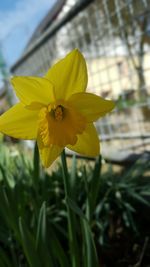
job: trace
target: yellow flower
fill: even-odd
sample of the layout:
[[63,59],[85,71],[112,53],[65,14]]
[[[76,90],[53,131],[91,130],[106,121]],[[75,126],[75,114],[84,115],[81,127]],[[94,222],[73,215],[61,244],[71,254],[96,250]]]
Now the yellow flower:
[[103,116],[114,108],[114,103],[111,101],[102,99],[102,98],[90,93],[85,92],[87,85],[87,70],[85,61],[81,53],[76,49],[71,52],[63,59],[50,68],[45,77],[12,77],[12,84],[20,101],[1,116],[0,117],[0,131],[5,134],[9,135],[16,138],[32,140],[32,139],[37,140],[38,145],[41,158],[44,166],[49,167],[53,161],[57,158],[65,147],[87,156],[96,156],[100,153],[99,143],[99,139],[95,128],[93,124],[98,118]]

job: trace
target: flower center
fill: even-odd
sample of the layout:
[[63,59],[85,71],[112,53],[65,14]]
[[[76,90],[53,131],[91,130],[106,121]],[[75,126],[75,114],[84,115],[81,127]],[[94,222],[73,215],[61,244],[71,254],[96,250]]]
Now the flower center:
[[63,111],[63,107],[60,105],[59,104],[56,108],[56,109],[53,110],[54,114],[54,119],[55,117],[56,121],[61,121],[63,118],[63,114],[64,116]]
[[64,115],[65,109],[62,105],[58,105],[53,107],[50,105],[48,107],[49,115],[57,122],[59,122],[63,120],[64,119]]
[[41,139],[44,146],[47,147],[51,145],[51,144],[56,145],[60,147],[64,147],[68,145],[69,144],[74,146],[77,141],[77,135],[82,133],[84,130],[86,126],[86,119],[72,107],[66,105],[66,106],[58,104],[53,104],[55,105],[50,105],[41,109],[39,113],[39,135]]

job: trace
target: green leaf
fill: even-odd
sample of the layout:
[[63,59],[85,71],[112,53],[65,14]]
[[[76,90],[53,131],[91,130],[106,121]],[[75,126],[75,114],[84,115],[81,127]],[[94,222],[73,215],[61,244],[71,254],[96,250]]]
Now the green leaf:
[[47,203],[43,202],[42,206],[41,206],[38,219],[38,223],[36,237],[36,249],[37,253],[41,259],[42,263],[42,266],[47,267],[52,267],[56,264],[53,263],[51,252],[51,248],[48,245],[47,239],[47,235],[46,218],[46,204]]
[[84,218],[86,220],[88,219],[86,217],[80,208],[79,209],[79,205],[78,207],[77,205],[71,198],[67,197],[66,202],[67,200],[67,203],[69,206],[74,212],[75,213],[80,217]]
[[124,204],[124,206],[128,209],[126,210],[130,210],[130,212],[136,212],[136,210],[130,203],[126,202],[122,204]]
[[82,218],[81,217],[82,229],[82,234],[84,242],[83,255],[83,257],[84,267],[99,267],[98,259],[96,250],[95,243],[93,237],[88,221]]
[[150,204],[146,199],[141,196],[140,195],[140,194],[133,192],[132,191],[131,197],[146,205],[146,206],[150,206]]
[[39,245],[40,246],[41,241],[43,243],[41,244],[46,244],[46,205],[44,201],[41,207],[38,220],[38,224],[36,238],[36,249]]
[[140,194],[143,196],[145,196],[149,197],[150,196],[150,192],[149,188],[146,190],[142,190]]
[[52,244],[52,250],[55,257],[59,263],[61,267],[70,267],[70,264],[68,260],[68,256],[66,252],[67,251],[64,251],[62,246],[57,237],[55,233],[56,233],[56,230],[55,229],[51,229],[50,235],[51,237],[50,241]]
[[100,183],[100,178],[101,162],[101,156],[99,156],[96,160],[94,169],[90,187],[89,194],[88,198],[89,198],[90,214],[90,219],[95,209],[96,205],[96,203],[99,191]]
[[8,256],[2,249],[1,247],[0,252],[0,267],[12,267],[12,262],[11,264],[8,258]]
[[17,240],[21,239],[19,237],[19,233],[17,221],[18,220],[17,211],[17,206],[16,208],[17,203],[14,197],[13,190],[8,187],[6,193],[6,189],[0,187],[0,208],[7,225],[10,229],[14,231]]
[[19,226],[21,238],[23,249],[24,253],[26,257],[30,267],[41,267],[42,265],[38,256],[38,254],[35,248],[35,243],[34,238],[29,231],[27,225],[26,226],[22,219],[21,217],[19,220]]

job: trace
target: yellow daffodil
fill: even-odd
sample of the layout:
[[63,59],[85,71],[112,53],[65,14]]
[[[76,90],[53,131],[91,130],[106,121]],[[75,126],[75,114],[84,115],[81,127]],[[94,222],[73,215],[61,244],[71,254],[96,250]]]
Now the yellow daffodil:
[[87,156],[97,156],[99,153],[99,139],[95,128],[93,124],[98,118],[103,116],[114,108],[114,103],[111,101],[102,99],[102,98],[90,93],[86,93],[85,91],[87,87],[87,69],[85,60],[80,52],[76,48],[51,68],[44,77],[13,77],[11,81],[17,95],[20,101],[1,116],[0,117],[0,131],[5,134],[9,135],[16,138],[32,140],[32,139],[37,140],[38,145],[41,158],[44,166],[47,167],[56,159],[65,147]]

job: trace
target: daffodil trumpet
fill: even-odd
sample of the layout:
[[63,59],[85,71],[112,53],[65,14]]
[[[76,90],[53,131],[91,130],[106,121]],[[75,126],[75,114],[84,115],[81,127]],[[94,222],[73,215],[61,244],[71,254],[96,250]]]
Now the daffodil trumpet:
[[11,82],[20,101],[2,115],[0,117],[0,131],[3,133],[16,138],[28,140],[36,140],[38,145],[40,155],[42,162],[45,167],[49,167],[53,162],[61,153],[65,147],[83,155],[90,156],[97,156],[100,152],[100,144],[97,132],[93,123],[98,119],[103,116],[114,108],[114,101],[106,100],[96,95],[86,92],[88,78],[86,62],[82,54],[76,49],[72,51],[64,58],[50,68],[44,77],[20,76],[12,77]]

